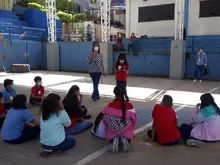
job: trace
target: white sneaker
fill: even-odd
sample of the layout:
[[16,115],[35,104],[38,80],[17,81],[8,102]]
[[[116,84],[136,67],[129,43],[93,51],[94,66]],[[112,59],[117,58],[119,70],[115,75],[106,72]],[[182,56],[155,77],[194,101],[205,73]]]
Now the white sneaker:
[[203,142],[199,140],[190,139],[188,140],[187,141],[187,145],[192,146],[193,146],[201,148],[205,148],[206,146],[207,145]]
[[113,139],[112,148],[111,149],[112,153],[117,153],[119,149],[118,150],[119,146],[119,137],[117,137]]
[[202,80],[198,80],[201,82],[202,82]]
[[197,79],[194,79],[193,82],[197,82]]
[[121,140],[123,147],[123,151],[125,152],[129,152],[130,150],[130,145],[127,139],[123,138],[121,138]]

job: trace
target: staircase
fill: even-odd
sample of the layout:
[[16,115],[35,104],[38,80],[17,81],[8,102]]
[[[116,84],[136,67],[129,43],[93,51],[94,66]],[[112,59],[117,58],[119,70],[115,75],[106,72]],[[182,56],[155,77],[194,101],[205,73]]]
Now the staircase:
[[[6,10],[0,10],[0,34],[3,35],[4,35],[4,39],[10,39],[27,40],[31,40],[40,41],[44,35],[45,31],[44,29],[40,29],[29,27],[27,22],[21,20],[20,17],[17,16],[15,12]],[[24,34],[26,35],[21,35]]]

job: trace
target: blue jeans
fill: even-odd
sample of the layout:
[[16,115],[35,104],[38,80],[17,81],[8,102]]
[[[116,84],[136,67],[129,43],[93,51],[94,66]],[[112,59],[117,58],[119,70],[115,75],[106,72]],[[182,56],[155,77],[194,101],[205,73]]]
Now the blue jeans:
[[92,127],[93,123],[94,122],[90,121],[86,120],[88,121],[84,121],[80,123],[78,123],[74,126],[73,127],[66,130],[66,135],[73,135],[81,132]]
[[204,65],[197,65],[196,68],[195,73],[194,77],[195,75],[195,79],[201,80],[204,74]]
[[99,91],[98,88],[101,76],[102,73],[100,72],[96,72],[94,73],[90,73],[90,76],[92,80],[93,84],[93,88],[92,99],[95,101],[99,99],[100,99]]
[[48,146],[41,144],[43,145],[41,145],[43,149],[51,152],[52,151],[58,151],[63,152],[73,148],[74,147],[76,142],[74,141],[76,140],[71,137],[66,137],[64,141],[59,144],[60,145],[55,146],[51,147],[53,146]]

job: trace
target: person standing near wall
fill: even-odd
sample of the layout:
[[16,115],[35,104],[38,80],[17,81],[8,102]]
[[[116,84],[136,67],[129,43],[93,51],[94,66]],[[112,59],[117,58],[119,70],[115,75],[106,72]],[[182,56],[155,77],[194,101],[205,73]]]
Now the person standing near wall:
[[99,91],[98,88],[100,80],[102,73],[105,76],[104,68],[103,63],[103,56],[100,52],[100,48],[98,43],[93,43],[93,49],[92,53],[88,56],[87,61],[87,63],[90,65],[89,69],[89,73],[93,83],[93,92],[91,97],[93,101],[96,101],[100,99]]
[[199,51],[196,56],[196,65],[195,76],[193,82],[196,82],[198,79],[201,83],[202,82],[202,78],[204,74],[205,67],[207,64],[207,56],[202,47],[201,47]]

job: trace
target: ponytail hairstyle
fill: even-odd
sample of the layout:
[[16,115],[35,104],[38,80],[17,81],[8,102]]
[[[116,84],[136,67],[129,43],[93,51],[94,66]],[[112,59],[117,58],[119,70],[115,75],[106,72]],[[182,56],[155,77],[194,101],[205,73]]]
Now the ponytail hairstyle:
[[122,121],[125,122],[126,120],[125,121],[126,117],[126,106],[125,101],[124,99],[126,94],[126,90],[124,86],[120,85],[117,85],[114,89],[114,93],[116,97],[115,101],[118,100],[120,100],[122,112]]

